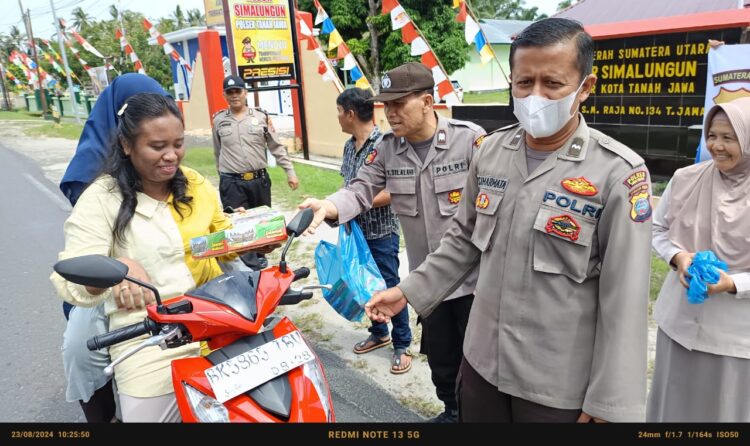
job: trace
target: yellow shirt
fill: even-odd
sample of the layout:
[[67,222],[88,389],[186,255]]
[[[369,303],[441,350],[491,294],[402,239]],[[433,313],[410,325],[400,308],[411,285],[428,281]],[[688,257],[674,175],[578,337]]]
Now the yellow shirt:
[[[112,177],[101,177],[83,192],[64,226],[66,248],[59,255],[59,260],[90,254],[102,254],[113,258],[127,257],[140,263],[151,278],[151,283],[158,289],[163,300],[180,295],[222,274],[216,259],[192,259],[189,243],[191,238],[228,228],[232,225],[222,210],[215,188],[197,172],[184,166],[180,168],[188,179],[187,196],[194,197],[189,207],[181,205],[182,218],[174,208],[171,194],[166,203],[158,201],[142,193],[137,193],[137,205],[132,219],[124,232],[124,244],[115,243],[113,235],[114,224],[123,199]],[[170,363],[174,359],[198,354],[198,344],[194,343],[175,349],[162,350],[158,347],[148,347],[115,367],[115,374],[119,391],[132,397],[150,397],[164,395],[172,392]],[[118,310],[112,296],[111,289],[99,295],[90,295],[83,286],[74,284],[53,273],[51,279],[59,295],[65,300],[77,306],[92,307],[104,302],[105,313],[109,316],[110,330],[142,321],[146,315],[146,310]],[[142,340],[146,336],[110,347],[109,351],[113,361],[125,351]]]

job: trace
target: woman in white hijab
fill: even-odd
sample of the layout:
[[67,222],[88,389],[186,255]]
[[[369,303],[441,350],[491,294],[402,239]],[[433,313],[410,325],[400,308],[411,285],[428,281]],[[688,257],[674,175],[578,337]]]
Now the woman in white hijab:
[[[647,408],[647,422],[750,422],[750,97],[711,107],[705,121],[704,136],[713,160],[683,168],[676,172],[664,193],[653,218],[653,248],[673,269],[665,280],[656,303],[654,315],[659,327],[654,375]],[[696,252],[710,250],[729,265],[729,271],[721,273],[719,282],[708,287],[709,298],[701,304],[690,304],[687,299],[688,269]]]

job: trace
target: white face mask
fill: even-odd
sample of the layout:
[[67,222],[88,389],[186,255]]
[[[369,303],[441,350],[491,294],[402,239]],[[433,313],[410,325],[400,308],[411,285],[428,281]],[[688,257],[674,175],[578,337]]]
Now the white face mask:
[[541,138],[550,136],[556,133],[570,120],[573,115],[570,110],[580,89],[585,81],[584,79],[578,89],[563,98],[554,100],[545,98],[540,96],[530,95],[524,98],[518,98],[513,95],[514,105],[514,114],[517,118],[525,131],[535,138]]

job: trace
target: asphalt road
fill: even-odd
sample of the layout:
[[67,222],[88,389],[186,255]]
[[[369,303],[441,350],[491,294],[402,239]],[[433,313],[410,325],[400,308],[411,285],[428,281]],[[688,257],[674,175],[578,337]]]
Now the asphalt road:
[[[5,147],[0,144],[0,189],[3,193],[0,208],[0,291],[0,337],[4,342],[0,391],[3,396],[0,406],[0,422],[85,422],[77,403],[66,403],[64,395],[65,384],[60,349],[65,323],[60,302],[48,278],[63,244],[62,226],[71,209],[55,185],[48,180],[35,162]],[[323,361],[333,396],[337,422],[419,422],[422,418],[404,407],[368,377],[348,367],[335,353],[318,348],[317,352]]]

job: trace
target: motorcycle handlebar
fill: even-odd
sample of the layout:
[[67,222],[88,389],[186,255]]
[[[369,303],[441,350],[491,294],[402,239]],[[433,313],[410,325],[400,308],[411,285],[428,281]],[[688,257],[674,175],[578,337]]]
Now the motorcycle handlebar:
[[295,281],[303,279],[308,277],[310,273],[310,269],[306,267],[302,267],[294,271],[294,276],[293,281]]
[[117,329],[103,334],[95,336],[87,340],[87,348],[92,351],[108,347],[112,345],[126,341],[151,332],[155,325],[151,320],[145,319],[144,321]]

